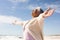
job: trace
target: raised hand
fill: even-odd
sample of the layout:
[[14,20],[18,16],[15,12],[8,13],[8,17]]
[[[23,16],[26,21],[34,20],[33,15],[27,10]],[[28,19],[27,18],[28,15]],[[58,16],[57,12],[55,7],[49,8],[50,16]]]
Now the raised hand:
[[51,16],[55,10],[55,9],[48,8],[45,12],[44,10],[44,12],[43,15],[44,13],[43,17],[45,18]]

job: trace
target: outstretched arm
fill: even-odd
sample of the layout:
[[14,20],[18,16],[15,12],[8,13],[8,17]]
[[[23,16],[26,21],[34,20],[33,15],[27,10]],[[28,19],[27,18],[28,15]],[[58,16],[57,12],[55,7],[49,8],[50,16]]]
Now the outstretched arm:
[[55,9],[48,8],[45,12],[44,10],[43,17],[46,18],[52,15],[55,10]]
[[24,22],[22,21],[14,20],[12,24],[16,25],[20,25],[23,26]]

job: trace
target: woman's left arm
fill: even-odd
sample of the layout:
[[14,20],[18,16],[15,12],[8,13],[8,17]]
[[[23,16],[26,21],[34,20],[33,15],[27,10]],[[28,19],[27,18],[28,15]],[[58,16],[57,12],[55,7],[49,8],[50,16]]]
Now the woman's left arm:
[[24,25],[24,21],[21,21],[15,20],[11,23],[15,25],[19,25],[23,26]]
[[42,14],[43,18],[46,18],[50,16],[54,13],[55,9],[48,8],[45,12],[44,10],[43,16]]

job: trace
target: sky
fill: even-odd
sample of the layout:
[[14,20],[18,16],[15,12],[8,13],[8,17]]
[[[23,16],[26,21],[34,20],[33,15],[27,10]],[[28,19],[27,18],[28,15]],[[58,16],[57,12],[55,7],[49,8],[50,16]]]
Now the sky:
[[22,36],[23,34],[23,30],[22,26],[18,25],[14,25],[12,24],[13,20],[17,19],[18,20],[22,21],[23,19],[23,21],[30,20],[32,18],[31,15],[33,9],[37,7],[41,7],[44,11],[49,7],[53,8],[54,9],[55,8],[56,9],[53,15],[45,19],[44,24],[44,28],[43,29],[44,35],[59,35],[60,33],[60,0],[0,0],[0,35],[15,35],[16,36],[17,35]]

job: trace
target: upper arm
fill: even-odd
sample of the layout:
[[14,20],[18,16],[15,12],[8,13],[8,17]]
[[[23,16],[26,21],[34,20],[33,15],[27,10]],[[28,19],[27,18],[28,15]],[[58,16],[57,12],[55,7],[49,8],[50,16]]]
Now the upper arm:
[[42,14],[41,14],[36,18],[39,20],[44,20],[44,16],[43,18],[44,14],[43,12]]

